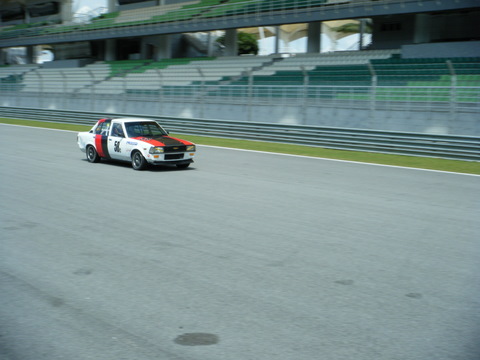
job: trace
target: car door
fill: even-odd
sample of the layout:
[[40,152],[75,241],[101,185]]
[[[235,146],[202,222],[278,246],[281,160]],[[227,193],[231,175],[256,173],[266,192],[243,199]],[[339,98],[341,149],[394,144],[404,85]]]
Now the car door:
[[123,124],[120,122],[113,122],[111,127],[110,134],[108,138],[108,150],[111,158],[119,160],[129,160],[127,151],[126,147],[126,143],[125,132],[123,128]]
[[99,120],[95,129],[93,139],[96,150],[100,157],[110,159],[108,148],[108,135],[110,131],[111,119],[108,118]]

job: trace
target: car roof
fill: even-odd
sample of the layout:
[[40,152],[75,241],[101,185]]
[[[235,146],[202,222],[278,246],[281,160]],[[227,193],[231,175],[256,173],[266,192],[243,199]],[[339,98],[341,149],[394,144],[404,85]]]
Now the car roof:
[[138,121],[146,122],[144,121],[151,122],[156,122],[155,120],[146,118],[140,118],[127,117],[123,118],[116,118],[112,119],[113,121],[126,122],[140,122]]

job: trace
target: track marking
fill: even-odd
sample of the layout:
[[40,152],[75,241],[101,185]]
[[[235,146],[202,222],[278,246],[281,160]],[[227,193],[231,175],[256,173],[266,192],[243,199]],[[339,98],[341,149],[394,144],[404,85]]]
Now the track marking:
[[[264,151],[244,149],[225,147],[218,146],[206,145],[197,144],[197,146],[202,147],[224,149],[228,150],[249,152],[285,156],[302,158],[323,160],[337,162],[357,164],[383,167],[403,169],[432,172],[439,173],[461,175],[469,176],[480,177],[480,175],[476,174],[462,173],[447,171],[409,167],[392,165],[371,163],[337,159],[310,156],[302,155],[288,154]],[[77,133],[80,131],[58,129],[30,126],[18,125],[14,124],[0,123],[0,125],[4,125],[11,126],[37,129],[54,131],[65,132]]]
[[411,167],[372,163],[347,160],[335,159],[311,156],[290,154],[262,151],[255,150],[243,149],[224,147],[207,145],[200,145],[198,146],[205,147],[224,149],[240,151],[259,153],[278,155],[284,156],[324,160],[337,162],[357,164],[376,166],[404,169],[433,172],[451,174],[474,176],[479,177],[480,175],[476,174],[462,173],[447,171]]

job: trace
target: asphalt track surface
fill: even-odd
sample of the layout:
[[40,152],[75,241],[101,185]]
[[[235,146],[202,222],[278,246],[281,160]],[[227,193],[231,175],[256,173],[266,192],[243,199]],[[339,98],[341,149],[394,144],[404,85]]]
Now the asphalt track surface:
[[221,360],[302,360],[445,359],[478,360],[480,355],[480,243],[479,209],[480,177],[474,176],[205,147],[199,147],[196,163],[188,170],[161,168],[139,172],[122,163],[89,164],[76,145],[76,133],[0,125],[0,192],[0,360],[150,359]]

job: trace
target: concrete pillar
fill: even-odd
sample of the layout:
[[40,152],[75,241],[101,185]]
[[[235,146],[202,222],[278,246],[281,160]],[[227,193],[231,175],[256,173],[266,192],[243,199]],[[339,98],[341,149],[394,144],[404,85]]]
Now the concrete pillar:
[[73,4],[72,0],[64,0],[60,3],[61,9],[61,22],[64,23],[71,23],[73,19]]
[[108,0],[108,12],[114,12],[118,9],[117,8],[116,0]]
[[0,48],[0,65],[5,65],[6,63],[7,51],[6,47],[5,49],[1,48]]
[[225,35],[225,56],[237,56],[238,52],[237,30],[238,29],[227,29]]
[[213,35],[212,32],[209,32],[207,42],[208,42],[207,47],[208,45],[207,51],[207,55],[208,57],[212,57],[214,54],[214,48],[215,40]]
[[360,29],[359,38],[359,46],[358,50],[363,50],[364,46],[364,36],[366,28],[366,20],[364,19],[360,19],[359,22],[359,31]]
[[416,14],[415,17],[414,39],[414,43],[418,44],[419,43],[426,43],[430,42],[431,38],[430,33],[430,15],[428,14]]
[[280,52],[280,26],[275,26],[275,40],[274,53],[277,54]]
[[30,23],[31,17],[30,18],[30,13],[27,5],[25,3],[24,8],[24,23]]
[[167,34],[168,35],[161,35],[149,38],[153,40],[149,42],[153,45],[153,57],[156,62],[162,59],[169,59],[172,57],[171,36]]
[[106,40],[105,41],[105,53],[104,57],[105,61],[115,61],[116,59],[116,40],[114,39],[108,39]]
[[147,37],[143,37],[141,38],[140,47],[140,59],[147,59],[148,57],[148,47],[150,43],[149,38]]
[[26,63],[29,64],[33,64],[35,60],[35,46],[27,46],[26,49]]
[[322,23],[320,22],[313,22],[308,24],[307,35],[307,53],[320,53],[321,51],[321,27]]

